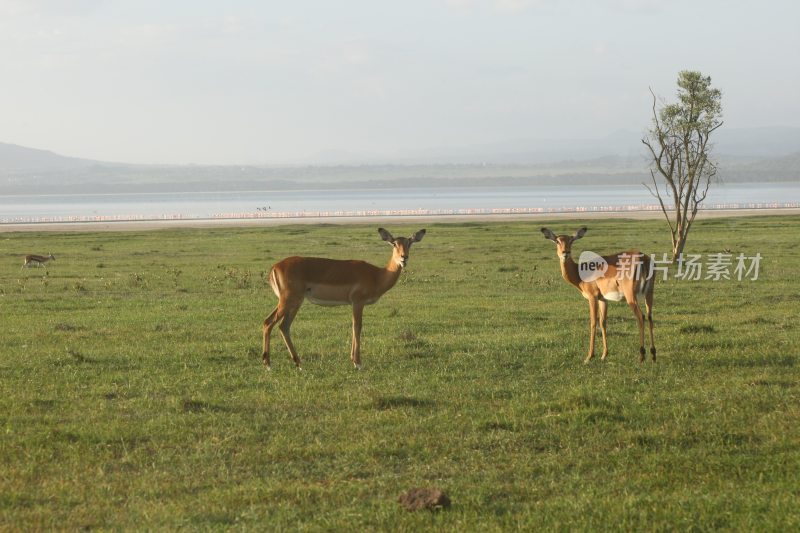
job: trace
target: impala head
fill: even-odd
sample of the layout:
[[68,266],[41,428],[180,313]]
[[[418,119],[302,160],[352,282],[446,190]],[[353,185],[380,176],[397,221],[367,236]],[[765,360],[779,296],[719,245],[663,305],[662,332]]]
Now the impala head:
[[55,258],[52,253],[50,253],[49,252],[48,257],[50,260],[55,260]]
[[587,230],[585,226],[576,231],[574,235],[555,235],[552,231],[547,228],[541,228],[544,237],[556,244],[558,257],[562,262],[567,260],[571,254],[571,247],[573,242],[583,237]]
[[392,259],[400,268],[404,268],[407,264],[411,245],[415,242],[421,241],[427,231],[423,229],[408,237],[404,237],[394,238],[388,231],[383,228],[379,228],[378,231],[382,239],[390,244],[393,248],[393,255]]

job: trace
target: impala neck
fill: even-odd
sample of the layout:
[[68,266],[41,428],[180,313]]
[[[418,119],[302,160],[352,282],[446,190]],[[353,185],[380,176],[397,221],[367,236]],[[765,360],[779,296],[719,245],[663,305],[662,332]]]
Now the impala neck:
[[397,282],[402,271],[402,267],[398,264],[396,254],[393,250],[393,253],[384,269],[382,280],[384,287],[383,293],[392,288]]
[[560,258],[561,271],[563,279],[580,290],[580,285],[581,281],[578,270],[578,266],[573,259],[570,254],[567,258]]

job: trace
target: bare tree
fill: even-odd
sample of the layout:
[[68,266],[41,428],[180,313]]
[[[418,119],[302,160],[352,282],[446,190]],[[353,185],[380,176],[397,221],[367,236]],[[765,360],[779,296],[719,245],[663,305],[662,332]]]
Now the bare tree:
[[709,142],[712,133],[722,125],[721,91],[711,87],[711,79],[696,71],[680,71],[678,78],[678,102],[658,107],[658,99],[653,91],[653,124],[642,140],[652,158],[650,171],[653,185],[645,185],[658,200],[671,231],[673,262],[677,260],[684,248],[689,232],[701,203],[705,200],[711,183],[717,172],[717,164],[709,158],[713,146]]

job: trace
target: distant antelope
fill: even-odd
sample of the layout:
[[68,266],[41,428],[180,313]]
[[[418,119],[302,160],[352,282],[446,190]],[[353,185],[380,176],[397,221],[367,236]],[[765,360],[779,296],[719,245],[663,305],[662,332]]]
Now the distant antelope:
[[56,260],[52,253],[49,253],[48,256],[34,255],[26,255],[24,258],[23,268],[28,268],[32,265],[39,267],[43,266],[47,262],[51,260]]
[[269,273],[269,282],[279,301],[277,306],[264,322],[263,331],[263,363],[270,369],[270,335],[274,326],[279,323],[279,330],[296,366],[300,368],[300,359],[290,337],[291,324],[305,299],[315,304],[325,306],[351,305],[353,310],[351,359],[356,368],[361,368],[360,345],[363,307],[378,301],[380,297],[394,286],[407,263],[412,243],[421,241],[425,233],[424,229],[409,237],[394,237],[382,227],[378,229],[381,238],[392,246],[392,255],[385,268],[380,268],[360,260],[339,260],[309,257],[289,257],[275,264]]

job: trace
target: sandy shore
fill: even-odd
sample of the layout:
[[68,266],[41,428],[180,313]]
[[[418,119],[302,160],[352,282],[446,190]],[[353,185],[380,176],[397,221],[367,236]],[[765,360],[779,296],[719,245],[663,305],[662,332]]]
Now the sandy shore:
[[[623,219],[642,220],[663,218],[661,211],[622,211],[618,212],[577,212],[530,214],[393,216],[268,218],[252,219],[199,219],[98,222],[30,223],[20,224],[0,224],[0,233],[17,232],[83,232],[106,231],[143,231],[179,228],[261,227],[301,224],[370,224],[381,225],[419,223],[439,223],[523,221],[560,220]],[[698,213],[697,219],[754,216],[800,215],[800,209],[793,208],[783,209],[737,209],[703,210]]]

